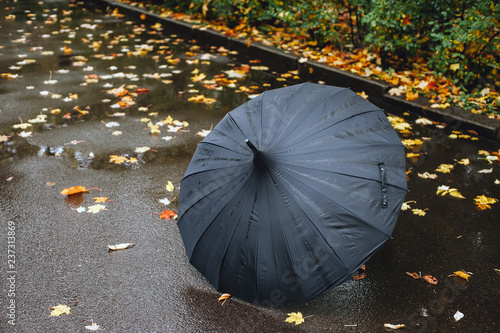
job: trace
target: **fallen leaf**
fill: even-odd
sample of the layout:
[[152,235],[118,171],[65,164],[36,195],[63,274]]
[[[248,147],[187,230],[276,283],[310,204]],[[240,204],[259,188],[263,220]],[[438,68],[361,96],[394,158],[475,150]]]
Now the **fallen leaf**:
[[476,172],[480,173],[491,173],[493,172],[493,168],[489,169],[483,169]]
[[368,94],[367,94],[363,91],[359,92],[356,93],[363,98],[368,100],[369,98]]
[[458,311],[454,314],[454,318],[456,322],[457,321],[461,320],[464,316],[464,314],[457,310]]
[[76,210],[78,213],[82,213],[86,211],[86,207],[81,206],[76,209]]
[[162,210],[164,211],[160,214],[160,218],[162,219],[166,219],[169,220],[173,217],[174,219],[177,218],[177,213],[173,211],[169,210]]
[[420,118],[416,120],[415,119],[415,123],[416,123],[420,125],[432,125],[433,123],[432,121],[426,118]]
[[33,125],[30,123],[22,123],[20,124],[16,124],[12,126],[15,129],[24,129],[22,130],[29,128],[27,127],[31,127]]
[[437,285],[438,281],[436,278],[430,275],[426,275],[422,277],[426,282],[430,284]]
[[482,195],[475,198],[474,197],[474,201],[476,205],[479,210],[491,209],[491,206],[489,206],[498,202],[498,199],[487,197],[484,195]]
[[385,328],[394,329],[398,329],[406,327],[406,325],[404,324],[391,324],[385,323],[384,326]]
[[85,326],[86,329],[92,331],[102,330],[98,324],[94,323],[92,319],[91,320],[91,325],[89,325]]
[[454,272],[454,275],[458,276],[468,281],[468,280],[471,275],[472,274],[469,274],[463,271],[458,271]]
[[2,142],[6,142],[8,140],[12,137],[12,133],[10,136],[2,135],[0,135],[0,143]]
[[114,155],[110,155],[110,159],[109,162],[112,163],[121,164],[125,162],[128,162],[129,160],[128,158],[124,156]]
[[71,309],[70,307],[65,305],[60,304],[56,306],[49,308],[52,310],[50,316],[59,316],[64,313],[68,315],[70,314]]
[[89,206],[87,209],[87,212],[95,214],[103,210],[107,210],[105,205],[100,204],[96,204],[96,205]]
[[450,173],[451,171],[454,167],[454,165],[448,164],[440,164],[437,169],[434,170],[440,172],[445,173]]
[[94,197],[93,200],[94,198],[94,202],[99,203],[103,203],[109,200],[107,197]]
[[466,159],[463,159],[459,161],[456,162],[460,164],[463,165],[468,165],[470,164],[470,160],[468,158],[464,158]]
[[126,249],[131,248],[135,246],[135,244],[129,243],[120,243],[122,244],[112,245],[108,245],[108,251],[114,251]]
[[360,280],[366,278],[367,275],[365,273],[363,274],[357,275],[353,277],[353,280]]
[[441,196],[448,195],[458,198],[462,199],[466,199],[465,198],[458,190],[454,188],[449,188],[451,187],[444,185],[442,185],[438,187],[436,194]]
[[197,136],[205,137],[212,131],[210,130],[206,130],[202,129],[202,130],[196,133]]
[[104,122],[105,126],[109,128],[113,127],[117,127],[121,125],[117,122],[107,122],[109,123]]
[[159,202],[165,205],[168,205],[172,202],[167,198],[163,198],[165,199],[160,199]]
[[414,93],[410,91],[407,91],[406,94],[406,100],[411,101],[412,101],[418,98],[419,96],[418,92]]
[[136,153],[144,153],[150,150],[151,150],[151,148],[146,146],[142,147],[137,147],[135,150]]
[[166,189],[168,192],[172,192],[174,190],[174,186],[171,181],[168,181],[167,186],[166,184]]
[[435,179],[437,178],[437,174],[432,174],[428,172],[423,172],[425,173],[418,173],[418,175],[420,178],[427,179]]
[[406,274],[414,278],[415,279],[419,279],[420,277],[416,272],[412,273],[406,272]]
[[284,321],[290,323],[295,323],[295,325],[298,325],[304,322],[304,319],[301,313],[302,312],[293,312],[288,314],[289,317]]
[[[67,195],[67,196],[80,193],[85,193],[89,191],[91,189],[98,189],[96,188],[90,188],[88,189],[83,186],[74,186],[72,187],[63,189],[60,193],[63,195]],[[100,190],[99,188],[98,190]]]
[[405,211],[406,210],[411,209],[410,205],[408,204],[412,203],[416,203],[416,201],[406,201],[408,202],[404,202],[401,207],[401,210]]
[[412,209],[412,213],[415,215],[421,216],[425,216],[426,214],[426,210],[428,210],[427,208],[425,209]]
[[230,298],[231,296],[230,294],[226,293],[222,294],[218,299],[218,301],[222,306],[226,301],[226,300]]

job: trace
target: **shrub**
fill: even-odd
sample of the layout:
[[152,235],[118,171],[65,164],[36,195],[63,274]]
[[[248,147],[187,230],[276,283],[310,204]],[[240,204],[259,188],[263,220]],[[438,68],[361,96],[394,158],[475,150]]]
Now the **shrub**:
[[500,3],[495,4],[491,1],[479,1],[464,10],[460,16],[448,22],[442,30],[431,34],[435,42],[435,52],[430,59],[430,63],[435,71],[454,79],[454,83],[469,86],[479,83],[491,83],[500,86],[500,82],[498,77],[500,62]]

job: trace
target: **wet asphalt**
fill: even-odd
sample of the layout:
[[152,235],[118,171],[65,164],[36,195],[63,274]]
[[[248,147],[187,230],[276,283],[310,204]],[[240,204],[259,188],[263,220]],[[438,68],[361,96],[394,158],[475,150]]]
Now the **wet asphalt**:
[[[1,1],[0,10],[0,139],[0,183],[1,261],[0,332],[90,332],[84,327],[94,322],[107,332],[384,332],[384,323],[406,324],[405,332],[494,332],[498,330],[500,283],[499,226],[500,202],[483,211],[476,208],[473,199],[479,195],[500,199],[500,167],[497,161],[487,162],[483,151],[498,152],[499,145],[469,133],[454,133],[463,137],[450,138],[455,124],[418,125],[410,114],[405,120],[412,134],[400,133],[401,138],[423,139],[425,143],[407,148],[421,153],[419,158],[407,159],[409,193],[407,199],[411,208],[424,210],[425,216],[414,215],[411,210],[402,211],[391,239],[367,262],[366,279],[348,282],[307,303],[260,307],[232,298],[220,305],[218,292],[189,264],[175,220],[160,219],[158,213],[166,209],[177,211],[179,183],[201,136],[196,134],[216,124],[227,112],[264,90],[301,82],[299,78],[277,72],[273,68],[242,70],[247,65],[258,65],[258,58],[250,63],[240,54],[216,46],[199,46],[196,41],[184,40],[174,32],[155,29],[144,22],[131,22],[125,17],[87,10],[80,4],[67,1]],[[160,134],[152,134],[148,123],[156,124],[168,116],[190,125],[171,133],[167,125],[159,126]],[[135,94],[132,105],[119,107],[120,98],[107,92],[123,85]],[[77,185],[101,189],[67,197],[60,194],[62,189]],[[77,212],[96,204],[93,197],[107,196],[106,209],[97,213]],[[441,184],[457,189],[466,199],[435,194]],[[307,319],[298,326],[284,322],[288,313],[300,311]],[[51,316],[50,308],[60,304],[71,306],[70,315]],[[435,276],[437,285],[409,277],[406,272]],[[188,98],[202,95],[216,99],[214,104],[195,103]],[[108,245],[134,243],[132,248],[108,253]],[[455,165],[453,170],[446,174],[433,171],[442,163]],[[473,273],[468,281],[451,275],[459,270]],[[110,162],[110,155],[124,156],[129,162],[118,164]],[[437,179],[422,179],[417,174],[427,172],[437,174]],[[18,128],[42,114],[45,121]],[[210,82],[192,80],[202,72]],[[165,189],[169,180],[175,187],[171,193]],[[454,317],[458,310],[465,316],[457,322]],[[147,152],[136,152],[137,147],[151,147]],[[468,157],[470,165],[456,163]],[[223,73],[231,82],[218,79]],[[171,202],[166,205],[158,200],[166,198]],[[403,110],[386,110],[389,115]]]

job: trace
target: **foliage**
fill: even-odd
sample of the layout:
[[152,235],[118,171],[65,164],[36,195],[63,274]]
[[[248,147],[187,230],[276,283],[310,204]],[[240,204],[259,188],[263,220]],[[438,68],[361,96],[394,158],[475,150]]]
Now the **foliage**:
[[363,18],[363,22],[370,27],[366,36],[365,41],[373,48],[401,59],[409,59],[418,54],[430,60],[430,65],[437,73],[454,79],[453,83],[465,86],[477,85],[482,78],[484,84],[487,78],[494,84],[493,79],[496,74],[500,63],[499,32],[500,4],[495,4],[490,0],[414,0],[410,2],[404,2],[396,0],[377,0],[371,3],[370,9]]
[[[432,37],[435,42],[435,52],[431,58],[431,65],[437,72],[453,78],[455,84],[462,83],[466,85],[477,84],[479,79],[495,84],[494,79],[498,80],[498,75],[500,64],[500,3],[494,4],[490,1],[479,1],[466,8],[457,19],[448,21],[442,31],[433,33]],[[497,80],[496,85],[500,85]]]
[[[296,0],[193,0],[189,1],[169,0],[154,0],[154,7],[163,2],[164,9],[186,13],[209,25],[215,23],[217,27],[228,27],[230,31],[226,32],[229,36],[255,36],[255,32],[270,39],[284,33],[291,37],[274,39],[274,45],[297,52],[299,48],[304,48],[309,58],[323,62],[330,59],[336,66],[346,70],[358,70],[344,67],[360,59],[343,59],[339,52],[346,54],[346,58],[369,50],[368,63],[382,65],[381,70],[370,68],[370,73],[383,71],[380,78],[401,89],[401,73],[421,72],[412,76],[416,87],[410,86],[403,92],[410,101],[424,95],[431,99],[431,104],[443,108],[454,104],[477,113],[498,114],[498,99],[500,56],[500,4],[493,0],[314,0],[310,1]],[[325,57],[312,57],[311,51],[321,52]],[[421,87],[424,77],[429,86],[422,91]],[[442,97],[437,98],[437,91]]]

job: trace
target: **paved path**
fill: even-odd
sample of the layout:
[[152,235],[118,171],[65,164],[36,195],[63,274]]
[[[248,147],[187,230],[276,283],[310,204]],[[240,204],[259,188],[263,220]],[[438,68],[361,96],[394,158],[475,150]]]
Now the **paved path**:
[[[129,21],[124,17],[91,13],[66,1],[5,1],[0,3],[0,71],[2,75],[0,93],[0,217],[2,235],[1,262],[0,330],[4,332],[85,332],[92,320],[107,332],[381,332],[385,323],[406,324],[411,331],[446,332],[493,332],[498,325],[497,301],[499,294],[499,283],[498,222],[499,202],[483,212],[476,209],[473,199],[480,194],[500,199],[500,186],[493,182],[500,177],[499,163],[488,164],[478,150],[498,151],[498,146],[489,141],[449,138],[451,124],[442,130],[439,124],[421,126],[406,118],[412,134],[401,134],[402,138],[426,140],[424,144],[407,148],[422,153],[420,158],[408,159],[410,191],[407,198],[412,208],[425,210],[425,217],[402,211],[392,239],[367,263],[367,278],[345,284],[306,304],[257,307],[231,298],[222,306],[216,301],[219,295],[188,262],[175,221],[160,219],[156,212],[177,209],[179,182],[201,137],[195,134],[216,124],[226,112],[249,99],[250,95],[285,84],[300,83],[300,79],[277,80],[283,73],[244,66],[258,66],[258,61],[241,63],[238,55],[217,45],[202,49],[192,41],[182,41],[173,31],[161,31]],[[60,194],[61,189],[78,185],[101,188],[68,198]],[[435,195],[440,184],[458,189],[467,199]],[[297,327],[285,322],[286,313],[299,311],[310,318]],[[406,271],[432,275],[439,280],[436,286],[408,277]],[[50,308],[60,304],[71,306],[70,315],[50,316]],[[106,209],[92,214],[88,209],[96,204],[93,197],[107,197]],[[134,243],[134,248],[108,253],[108,244]],[[462,269],[475,273],[468,281],[448,275]],[[442,163],[456,165],[450,174],[433,171]],[[169,115],[183,127],[173,133],[166,123]],[[419,178],[417,174],[427,172],[439,174],[436,180]],[[189,98],[203,98],[215,98],[214,104],[196,103]],[[459,309],[465,316],[457,323],[452,317]],[[110,162],[112,155],[121,156],[122,164]],[[165,185],[171,180],[175,191],[167,193]],[[118,97],[121,85],[131,93]],[[455,163],[469,157],[469,166]],[[477,173],[492,167],[492,173]],[[150,133],[158,125],[159,134]],[[165,197],[171,204],[160,203]]]

